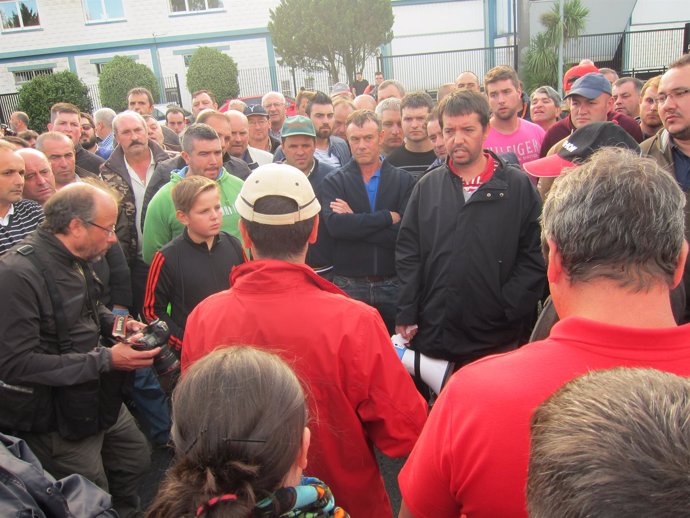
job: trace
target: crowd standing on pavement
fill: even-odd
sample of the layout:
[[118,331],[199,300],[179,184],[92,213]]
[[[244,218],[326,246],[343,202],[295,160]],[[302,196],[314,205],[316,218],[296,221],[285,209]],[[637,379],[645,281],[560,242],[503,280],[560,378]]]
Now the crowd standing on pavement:
[[[664,509],[668,516],[686,515],[690,500],[683,491],[663,491],[680,480],[668,463],[688,457],[688,429],[679,434],[668,413],[688,410],[669,402],[689,393],[681,376],[690,376],[690,206],[690,53],[645,82],[585,60],[565,72],[563,96],[547,84],[527,93],[513,68],[499,65],[482,76],[464,70],[434,94],[407,91],[404,84],[377,71],[372,85],[359,72],[353,84],[335,83],[328,92],[300,90],[292,116],[283,92],[265,92],[257,105],[230,99],[225,112],[209,89],[193,92],[190,118],[178,107],[169,107],[162,122],[152,117],[154,98],[144,87],[130,90],[124,112],[103,108],[91,114],[63,101],[52,106],[47,128],[34,128],[25,112],[13,112],[8,133],[0,139],[0,338],[0,466],[22,483],[2,484],[1,512],[34,511],[57,517],[89,504],[110,516],[291,516],[380,517],[394,514],[374,452],[407,459],[398,479],[403,500],[399,517],[533,517],[582,515],[625,516],[628,509]],[[153,448],[174,450],[175,459],[148,511],[138,494]],[[650,462],[625,462],[615,446],[596,450],[587,443],[604,436],[614,446],[624,432]],[[669,480],[652,496],[625,488],[649,477],[648,469]],[[430,389],[428,361],[453,374],[440,391]],[[674,441],[683,454],[664,448],[644,449],[649,441]],[[619,498],[613,507],[600,488],[605,482]],[[660,404],[651,394],[660,387],[669,392]],[[627,426],[626,418],[644,420],[646,427]]]

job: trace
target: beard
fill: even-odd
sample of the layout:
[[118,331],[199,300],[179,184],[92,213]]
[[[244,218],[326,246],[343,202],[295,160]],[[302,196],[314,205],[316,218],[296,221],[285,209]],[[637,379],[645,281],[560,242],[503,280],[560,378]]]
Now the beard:
[[81,139],[81,144],[85,149],[89,149],[94,147],[97,143],[97,138],[95,134],[90,137],[86,139]]

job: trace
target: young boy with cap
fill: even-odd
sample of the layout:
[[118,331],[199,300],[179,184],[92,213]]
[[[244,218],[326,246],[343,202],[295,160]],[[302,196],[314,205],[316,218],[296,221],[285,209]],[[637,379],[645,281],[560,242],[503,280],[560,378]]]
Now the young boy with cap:
[[183,179],[172,188],[172,198],[176,211],[175,217],[185,227],[183,233],[155,253],[150,267],[144,304],[144,316],[149,322],[158,318],[167,323],[171,333],[169,343],[179,358],[187,317],[196,305],[210,295],[229,287],[229,276],[233,267],[245,262],[244,252],[238,239],[221,230],[222,214],[219,189],[216,182],[203,176],[190,176]]

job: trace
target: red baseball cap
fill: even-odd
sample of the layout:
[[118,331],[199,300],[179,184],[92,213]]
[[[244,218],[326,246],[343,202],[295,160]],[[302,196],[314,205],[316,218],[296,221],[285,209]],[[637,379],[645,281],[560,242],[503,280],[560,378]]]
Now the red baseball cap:
[[564,75],[563,82],[564,92],[568,93],[573,83],[578,79],[589,73],[598,73],[599,69],[595,66],[591,65],[576,65],[569,69]]

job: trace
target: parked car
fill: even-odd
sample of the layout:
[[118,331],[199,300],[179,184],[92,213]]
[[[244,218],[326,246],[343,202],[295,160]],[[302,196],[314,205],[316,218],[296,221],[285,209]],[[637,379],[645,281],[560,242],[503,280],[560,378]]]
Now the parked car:
[[[296,102],[294,98],[290,96],[286,96],[286,101],[287,105],[286,116],[292,116],[297,114]],[[248,105],[257,105],[261,104],[262,96],[251,96],[247,97],[243,97],[237,98],[242,101]],[[222,105],[219,109],[219,111],[224,112],[228,111],[230,101],[235,99],[227,99]]]
[[168,109],[174,107],[181,109],[184,113],[186,118],[189,120],[192,114],[187,110],[181,107],[174,103],[169,103],[167,104],[154,104],[152,115],[156,120],[160,122],[165,123],[165,115]]

